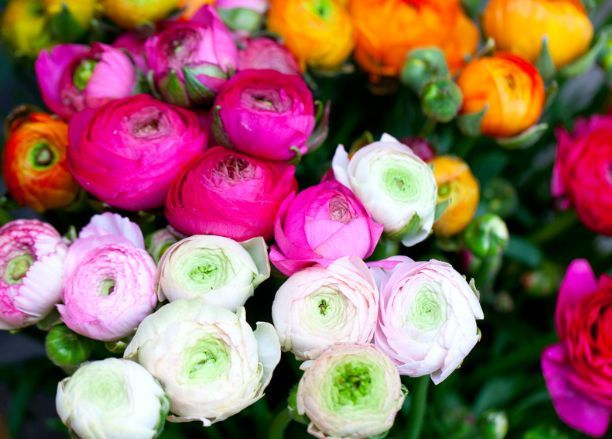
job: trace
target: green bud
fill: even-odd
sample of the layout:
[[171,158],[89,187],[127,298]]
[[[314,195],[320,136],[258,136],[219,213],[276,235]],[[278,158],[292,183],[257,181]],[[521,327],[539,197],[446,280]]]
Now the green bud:
[[461,107],[463,99],[462,92],[455,82],[449,79],[439,79],[427,83],[423,89],[421,95],[421,103],[424,114],[438,122],[448,122],[455,118]]
[[480,416],[479,422],[479,426],[484,439],[502,439],[507,435],[508,429],[508,419],[506,413],[501,411],[489,411]]
[[173,234],[166,228],[162,228],[146,236],[145,241],[145,247],[147,251],[153,258],[158,263],[161,257],[170,246],[178,241],[178,237]]
[[481,197],[483,203],[487,206],[487,210],[504,218],[505,218],[512,214],[517,209],[519,200],[515,189],[513,185],[505,179],[498,178],[489,182],[483,189]]
[[413,89],[416,93],[420,93],[427,82],[438,79],[449,79],[449,73],[448,66],[444,54],[439,48],[432,47],[430,48],[417,49],[410,52],[400,74],[400,78],[402,83]]
[[506,149],[525,149],[534,145],[548,129],[548,124],[543,123],[532,126],[518,135],[510,137],[496,139],[498,145]]
[[232,31],[242,30],[252,33],[261,28],[262,20],[263,18],[261,13],[251,9],[238,7],[236,8],[227,9],[221,8],[217,9],[217,10],[223,21]]
[[465,232],[464,237],[468,249],[478,257],[483,258],[499,253],[507,246],[509,239],[509,234],[508,229],[504,221],[498,216],[494,214],[485,214],[475,219],[468,227]]
[[79,365],[90,357],[93,347],[92,341],[73,332],[64,325],[56,325],[50,329],[45,340],[45,347],[48,358],[56,365],[68,371],[74,371]]

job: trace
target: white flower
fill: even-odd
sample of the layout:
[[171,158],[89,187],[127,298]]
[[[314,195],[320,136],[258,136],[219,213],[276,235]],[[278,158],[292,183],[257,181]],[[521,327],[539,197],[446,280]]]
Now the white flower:
[[206,303],[234,311],[245,303],[254,293],[254,289],[271,275],[265,241],[260,236],[241,243],[225,237],[210,235],[193,235],[174,244],[166,250],[159,263],[159,287],[158,294],[161,302],[165,297],[169,300],[201,298]]
[[437,384],[443,381],[458,367],[480,338],[475,319],[483,319],[484,315],[476,293],[463,277],[447,263],[434,260],[427,262],[415,262],[407,258],[402,258],[393,269],[372,268],[377,279],[381,281],[381,290],[379,320],[374,339],[375,345],[395,362],[401,374],[416,377],[431,374],[432,381]]
[[384,134],[379,142],[375,142],[360,149],[350,158],[342,145],[338,146],[332,164],[335,177],[338,181],[352,190],[370,213],[375,221],[384,225],[385,232],[390,236],[399,240],[406,246],[412,246],[424,240],[431,232],[434,220],[437,197],[437,186],[432,169],[407,147],[388,134]]
[[207,426],[236,414],[262,397],[274,370],[280,359],[280,344],[273,326],[268,323],[258,323],[256,331],[252,330],[246,321],[244,308],[239,308],[237,314],[226,309],[206,304],[203,299],[176,300],[164,306],[144,320],[124,353],[124,357],[135,359],[162,383],[171,401],[171,412],[175,415],[169,417],[169,421],[182,422],[198,420]]
[[297,405],[298,413],[307,416],[310,421],[308,433],[320,438],[366,438],[383,434],[393,426],[395,416],[402,406],[406,391],[402,388],[399,374],[392,362],[372,345],[354,344],[337,344],[322,353],[317,359],[304,363],[302,367],[306,371],[299,383],[297,395]]
[[362,259],[345,257],[334,262],[326,268],[321,266],[307,268],[292,275],[280,288],[276,294],[272,309],[273,323],[278,333],[283,349],[293,352],[299,359],[313,359],[332,344],[342,342],[367,343],[372,340],[376,324],[378,309],[378,291],[372,276]]
[[64,424],[79,437],[90,439],[147,439],[157,437],[162,431],[169,408],[169,401],[159,383],[141,366],[135,362],[119,359],[109,358],[104,360],[84,364],[72,376],[65,379],[58,384],[56,399],[56,409]]

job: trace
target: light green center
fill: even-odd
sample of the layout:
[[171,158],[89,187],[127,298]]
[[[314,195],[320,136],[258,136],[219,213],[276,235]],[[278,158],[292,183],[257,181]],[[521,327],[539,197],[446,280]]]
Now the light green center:
[[10,259],[6,267],[4,278],[5,282],[11,285],[19,284],[27,273],[30,267],[33,263],[34,259],[32,255],[28,253],[23,254]]
[[382,179],[386,193],[392,198],[401,202],[407,202],[417,197],[418,195],[417,190],[419,185],[415,181],[415,177],[408,171],[410,170],[397,166],[387,168],[383,173]]
[[345,298],[335,290],[330,288],[323,288],[310,295],[305,299],[306,305],[305,309],[307,314],[304,319],[305,322],[309,322],[308,326],[319,329],[324,328],[332,328],[341,322],[345,315],[346,307]]
[[429,332],[437,329],[443,324],[446,319],[446,301],[442,295],[431,285],[424,285],[416,294],[408,313],[408,321],[416,328],[422,331]]
[[56,161],[56,155],[52,148],[44,141],[40,141],[33,146],[29,153],[29,161],[34,168],[39,169],[46,169],[53,165]]
[[115,286],[116,284],[114,279],[105,279],[101,282],[100,286],[99,293],[102,296],[108,296],[114,292]]
[[88,379],[87,383],[83,383],[82,388],[82,399],[96,406],[102,413],[110,411],[116,410],[129,404],[129,396],[127,390],[129,386],[120,375],[107,371],[100,371]]
[[204,291],[204,292],[216,289],[226,284],[233,272],[233,267],[231,262],[222,250],[218,249],[198,249],[180,258],[175,265],[175,269],[180,270],[179,276],[182,280],[182,284],[187,286],[190,290]]
[[97,61],[89,59],[85,59],[75,68],[73,75],[73,84],[78,90],[83,91],[86,87],[94,71],[97,64]]
[[336,407],[362,405],[364,401],[363,400],[368,398],[373,386],[373,376],[372,365],[364,362],[354,360],[342,363],[335,367],[332,372],[333,380],[333,390],[332,399]]
[[218,378],[227,372],[230,366],[230,351],[227,345],[221,340],[212,336],[208,336],[198,340],[194,345],[184,351],[182,361],[182,374],[185,379],[191,382],[204,383],[212,381]]

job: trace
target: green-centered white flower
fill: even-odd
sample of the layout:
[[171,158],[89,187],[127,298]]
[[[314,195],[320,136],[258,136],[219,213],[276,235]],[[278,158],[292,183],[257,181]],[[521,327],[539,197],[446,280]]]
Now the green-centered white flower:
[[224,308],[209,305],[202,298],[189,300],[177,300],[162,307],[158,311],[144,319],[124,353],[124,357],[136,360],[161,382],[170,399],[172,416],[167,419],[174,422],[200,421],[207,426],[236,414],[262,397],[265,389],[269,383],[274,369],[280,360],[280,344],[273,326],[268,323],[257,323],[257,328],[254,332],[246,321],[244,307],[234,313]]
[[255,288],[270,276],[270,268],[265,241],[260,237],[239,243],[229,238],[212,235],[195,235],[175,243],[166,250],[159,263],[159,296],[162,301],[164,297],[169,300],[201,298],[205,303],[226,308],[233,311],[244,304],[254,293]]
[[434,175],[430,166],[413,153],[411,149],[388,134],[384,134],[381,139],[360,149],[350,158],[342,145],[337,148],[332,164],[335,178],[341,183],[351,189],[370,213],[375,221],[384,225],[384,229],[388,236],[401,241],[406,246],[412,246],[424,240],[431,232],[435,216],[437,197],[437,187]]
[[134,439],[148,439],[157,437],[162,432],[169,409],[169,400],[161,386],[145,368],[134,362],[122,359],[111,358],[84,364],[72,376],[65,379],[58,384],[56,399],[56,408],[59,416],[66,426],[80,438],[95,439],[127,438]]
[[299,383],[297,397],[297,405],[298,413],[307,416],[310,422],[307,432],[319,438],[366,438],[383,434],[393,426],[394,420],[403,403],[406,391],[402,386],[399,374],[391,360],[372,345],[364,344],[337,344],[330,347],[315,360],[304,363],[302,367],[306,371]]

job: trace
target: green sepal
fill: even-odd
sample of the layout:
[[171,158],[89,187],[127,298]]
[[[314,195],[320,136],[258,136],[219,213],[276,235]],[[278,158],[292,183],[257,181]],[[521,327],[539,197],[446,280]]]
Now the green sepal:
[[54,326],[62,322],[61,317],[55,307],[50,313],[37,323],[37,328],[42,331],[48,331]]
[[437,203],[435,208],[434,221],[436,221],[441,218],[441,217],[450,205],[451,203],[451,198],[449,198],[445,200]]
[[331,107],[331,101],[327,101],[324,105],[321,101],[315,101],[315,128],[313,131],[306,144],[308,152],[316,151],[325,141],[329,133],[329,123]]
[[386,236],[393,240],[401,241],[404,237],[413,235],[417,233],[421,227],[422,222],[420,216],[415,213],[407,224],[399,230],[391,232],[386,232]]
[[176,105],[185,106],[189,106],[189,100],[184,86],[177,74],[173,69],[160,81],[159,90],[163,97],[169,102]]
[[457,117],[457,124],[461,132],[465,135],[469,137],[476,137],[480,136],[481,132],[481,127],[482,121],[485,115],[488,110],[489,106],[487,103],[484,108],[480,111],[476,113],[463,114]]
[[544,36],[542,39],[541,48],[537,59],[535,64],[543,79],[545,83],[546,82],[550,81],[555,75],[557,71],[548,46],[548,37]]
[[455,82],[447,78],[433,80],[429,82],[422,88],[421,99],[421,105],[423,113],[429,118],[437,122],[445,123],[449,122],[456,117],[461,107],[463,100],[463,95],[460,89]]
[[224,128],[220,115],[221,105],[217,105],[212,108],[212,114],[213,118],[211,126],[211,130],[212,134],[218,145],[227,147],[228,148],[234,148],[233,144],[229,138]]
[[374,142],[373,134],[369,131],[366,131],[361,134],[362,135],[352,143],[348,153],[350,157],[357,152],[361,148],[370,144]]
[[296,383],[291,389],[287,400],[288,404],[287,408],[291,419],[295,421],[304,425],[308,425],[309,421],[307,417],[298,413],[297,406],[297,394],[298,386]]
[[60,12],[51,16],[48,23],[49,30],[54,39],[64,43],[76,41],[83,36],[86,30],[81,26],[64,3],[61,8]]
[[606,46],[607,42],[612,38],[612,26],[608,26],[601,30],[600,34],[596,42],[588,52],[570,64],[560,70],[561,75],[566,78],[578,76],[591,69],[596,62],[600,54]]
[[428,82],[440,79],[449,79],[449,72],[448,65],[443,51],[436,47],[429,47],[414,50],[409,53],[400,73],[400,79],[403,84],[409,87],[419,95]]
[[506,149],[514,150],[515,149],[525,149],[530,147],[536,143],[548,129],[548,124],[544,123],[534,125],[516,136],[503,138],[497,138],[496,141],[498,145]]
[[189,99],[196,104],[204,104],[209,103],[215,98],[215,93],[202,84],[198,79],[194,70],[188,67],[184,67],[183,72],[185,80],[185,86]]

